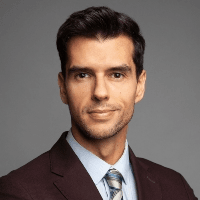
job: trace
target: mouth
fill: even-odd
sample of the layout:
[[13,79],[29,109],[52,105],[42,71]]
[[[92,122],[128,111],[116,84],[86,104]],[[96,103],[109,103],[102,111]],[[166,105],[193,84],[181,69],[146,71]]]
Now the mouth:
[[91,118],[95,121],[104,122],[109,120],[112,119],[113,116],[116,110],[93,110],[89,112],[88,111],[90,118]]
[[88,114],[97,113],[101,114],[102,112],[102,114],[105,113],[111,112],[116,110],[93,110],[87,113],[90,113]]

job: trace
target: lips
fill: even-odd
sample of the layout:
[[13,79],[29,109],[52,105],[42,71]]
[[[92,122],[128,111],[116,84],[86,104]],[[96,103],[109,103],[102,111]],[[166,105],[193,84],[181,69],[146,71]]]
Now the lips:
[[101,110],[97,109],[99,110],[93,110],[89,112],[88,111],[90,118],[92,118],[94,121],[103,122],[111,120],[115,112],[115,110]]
[[93,113],[107,113],[115,110],[93,110],[89,112],[90,114]]

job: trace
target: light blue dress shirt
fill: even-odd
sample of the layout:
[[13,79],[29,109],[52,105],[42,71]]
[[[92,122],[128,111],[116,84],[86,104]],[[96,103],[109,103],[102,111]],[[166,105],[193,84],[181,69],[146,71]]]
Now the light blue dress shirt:
[[91,177],[103,199],[104,200],[109,200],[110,196],[109,186],[108,185],[104,177],[107,172],[110,168],[114,168],[118,170],[122,175],[124,179],[122,182],[122,184],[123,200],[137,200],[136,186],[131,164],[130,163],[129,158],[128,143],[126,139],[125,149],[122,156],[121,157],[114,165],[111,165],[107,163],[80,145],[75,139],[72,134],[71,129],[68,133],[68,134],[66,139],[69,144]]

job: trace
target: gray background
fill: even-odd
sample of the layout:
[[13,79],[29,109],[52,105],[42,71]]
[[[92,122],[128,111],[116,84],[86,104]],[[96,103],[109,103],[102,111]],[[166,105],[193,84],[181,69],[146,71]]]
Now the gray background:
[[180,172],[186,179],[194,190],[196,196],[200,197],[200,134],[200,105],[199,101],[200,95],[200,63],[199,59],[200,45],[200,1],[196,0],[134,0],[97,1],[61,0],[37,0],[32,1],[12,0],[0,1],[0,114],[0,131],[1,135],[0,146],[0,177],[21,166],[47,150],[56,142],[62,132],[70,128],[70,118],[68,107],[61,102],[57,82],[57,75],[60,70],[60,63],[56,48],[56,34],[59,27],[71,13],[92,6],[106,5],[117,11],[125,13],[134,18],[139,24],[147,43],[145,55],[144,66],[147,71],[147,82],[145,98],[136,106],[135,114],[130,124],[128,139],[130,145],[137,156],[143,157]]

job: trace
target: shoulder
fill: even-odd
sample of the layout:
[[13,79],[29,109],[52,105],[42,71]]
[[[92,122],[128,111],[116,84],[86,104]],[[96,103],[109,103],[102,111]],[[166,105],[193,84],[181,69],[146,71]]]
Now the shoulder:
[[187,182],[183,176],[178,172],[172,169],[165,167],[161,165],[148,160],[143,158],[139,158],[139,157],[137,158],[140,164],[143,165],[148,166],[148,171],[151,173],[156,177],[160,184],[161,188],[163,192],[168,191],[168,189],[178,191],[181,187],[187,194],[188,198],[194,200],[192,199],[197,200],[197,199],[194,195],[194,193],[192,189]]
[[19,168],[10,172],[10,173],[0,178],[0,180],[12,177],[13,180],[21,180],[26,179],[30,177],[34,177],[40,175],[40,174],[45,172],[48,167],[49,169],[50,164],[49,163],[49,152],[45,152],[36,158]]
[[148,171],[156,177],[161,183],[166,184],[164,183],[171,185],[177,184],[179,182],[183,183],[182,182],[182,175],[178,172],[174,170],[161,165],[146,159],[142,158],[138,158],[139,163],[144,166],[148,166]]
[[8,174],[0,178],[0,199],[22,199],[32,199],[30,193],[29,188],[37,188],[38,183],[43,184],[45,181],[48,176],[49,178],[50,171],[49,152],[46,152],[23,166],[17,169],[12,171]]
[[148,167],[151,172],[151,173],[156,174],[161,177],[170,179],[170,178],[174,179],[172,178],[180,178],[180,174],[174,170],[161,165],[151,161],[144,158],[141,158],[137,157],[138,160],[141,165],[143,165],[148,166]]

